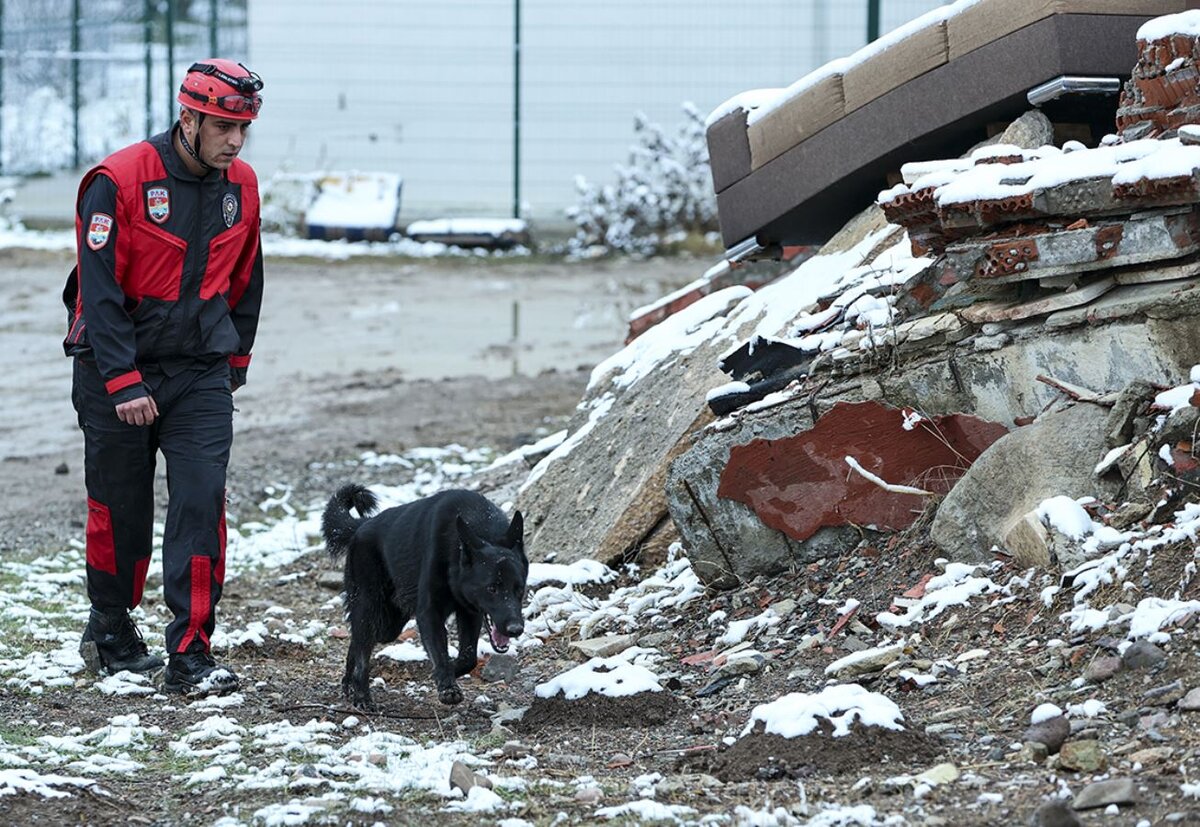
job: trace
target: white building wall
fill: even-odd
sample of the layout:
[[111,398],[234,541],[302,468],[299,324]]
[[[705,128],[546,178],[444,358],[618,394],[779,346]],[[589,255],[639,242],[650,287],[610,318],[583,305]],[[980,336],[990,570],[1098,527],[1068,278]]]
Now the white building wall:
[[[249,65],[265,79],[264,107],[247,154],[264,178],[277,169],[387,171],[403,176],[402,222],[435,215],[511,215],[513,203],[513,0],[249,0]],[[592,0],[522,0],[521,197],[528,215],[538,221],[556,220],[574,199],[574,175],[605,182],[629,151],[634,113],[641,111],[670,131],[682,120],[681,103],[691,101],[704,113],[745,89],[784,86],[829,59],[847,54],[865,42],[867,0]],[[882,0],[884,31],[940,4],[934,0]]]

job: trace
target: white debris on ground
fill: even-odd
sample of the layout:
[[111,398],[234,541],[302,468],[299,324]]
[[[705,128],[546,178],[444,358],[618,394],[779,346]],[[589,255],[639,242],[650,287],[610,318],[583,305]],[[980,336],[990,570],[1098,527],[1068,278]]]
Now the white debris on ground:
[[897,615],[889,611],[882,612],[876,615],[876,620],[883,626],[891,629],[906,627],[926,622],[938,616],[949,607],[966,605],[971,597],[1005,591],[1004,587],[983,576],[977,576],[977,572],[986,566],[957,563],[948,563],[945,567],[945,573],[929,580],[925,587],[924,596],[908,607],[908,611],[903,615]]
[[564,586],[548,585],[530,591],[525,612],[527,620],[525,635],[519,645],[537,645],[553,636],[569,635],[584,639],[609,631],[626,632],[646,626],[666,628],[670,622],[670,611],[678,609],[703,595],[704,587],[692,569],[690,561],[681,556],[681,547],[677,544],[672,547],[669,560],[663,568],[634,585],[615,589],[604,599],[592,598],[576,590],[576,582]]

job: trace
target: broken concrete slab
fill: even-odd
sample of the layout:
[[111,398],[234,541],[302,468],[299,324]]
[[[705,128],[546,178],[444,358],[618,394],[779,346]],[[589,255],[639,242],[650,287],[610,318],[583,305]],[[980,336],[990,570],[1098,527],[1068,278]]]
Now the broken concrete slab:
[[1176,305],[1183,302],[1195,307],[1200,306],[1200,282],[1192,279],[1123,286],[1113,290],[1094,302],[1082,307],[1059,311],[1048,317],[1045,322],[1047,328],[1052,329],[1087,323],[1091,324],[1121,318],[1164,312],[1174,315]]
[[[813,420],[839,400],[856,402],[871,398],[894,407],[917,406],[928,415],[963,412],[1006,425],[1020,418],[1033,416],[1060,397],[1061,392],[1037,379],[1048,372],[1065,383],[1105,393],[1123,388],[1136,380],[1176,385],[1188,372],[1200,350],[1200,327],[1193,322],[1199,306],[1177,301],[1161,318],[1120,318],[1103,325],[1067,327],[1047,337],[1041,324],[1025,323],[1006,326],[1005,335],[1012,338],[997,350],[975,351],[970,341],[932,348],[912,358],[893,360],[872,368],[857,366],[849,376],[823,371],[770,406],[751,407],[716,422],[697,435],[692,446],[671,464],[666,483],[668,507],[700,577],[714,586],[727,587],[744,578],[782,570],[848,551],[864,539],[862,532],[851,526],[824,528],[802,543],[763,523],[747,504],[717,496],[721,473],[735,447],[759,439],[776,440],[795,436],[813,427]],[[1111,446],[1088,458],[1090,473]],[[980,560],[978,550],[970,550],[968,561]],[[1031,503],[1010,519],[1036,507]],[[990,541],[1002,542],[1003,534]]]
[[[718,496],[748,504],[765,524],[803,542],[821,528],[858,525],[887,530],[905,529],[921,514],[930,496],[946,493],[969,464],[1008,429],[1004,426],[960,414],[928,418],[873,402],[838,402],[806,432],[785,439],[759,440],[732,448],[730,458],[720,477]],[[892,485],[883,488],[880,479]]]
[[1194,277],[1200,275],[1200,262],[1194,260],[1178,264],[1166,265],[1160,263],[1153,266],[1132,267],[1115,271],[1113,276],[1118,285],[1129,285],[1180,280]]
[[1108,219],[1103,223],[1072,230],[1049,230],[1036,234],[1001,240],[987,239],[962,241],[947,247],[945,263],[957,273],[960,280],[982,279],[992,283],[1004,283],[1035,278],[1045,278],[1100,269],[1175,259],[1200,249],[1200,214],[1189,209],[1184,212],[1168,210],[1149,213],[1120,220]]
[[931,528],[931,538],[953,561],[980,562],[992,559],[992,546],[1002,546],[1012,527],[1047,498],[1064,494],[1071,497],[1096,496],[1101,499],[1115,496],[1120,486],[1110,481],[1096,479],[1093,473],[1096,464],[1109,450],[1105,438],[1108,410],[1100,406],[1082,403],[1058,412],[1046,414],[1030,425],[1018,429],[996,441],[972,465],[939,506]]
[[1112,276],[1099,278],[1075,289],[1053,294],[1036,300],[1020,303],[989,302],[971,305],[958,311],[959,316],[966,321],[978,324],[1011,320],[1021,320],[1087,304],[1111,290],[1117,284]]

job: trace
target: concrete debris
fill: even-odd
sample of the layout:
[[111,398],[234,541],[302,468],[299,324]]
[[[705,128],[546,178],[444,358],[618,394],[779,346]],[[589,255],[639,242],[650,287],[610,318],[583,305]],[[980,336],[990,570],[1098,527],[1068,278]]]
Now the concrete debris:
[[1021,739],[1027,743],[1031,742],[1043,744],[1049,754],[1057,754],[1070,734],[1070,725],[1067,719],[1061,715],[1057,715],[1034,724],[1027,728]]
[[1050,555],[1053,544],[1048,533],[1044,552],[1037,549],[1034,531],[1014,530],[1044,500],[1057,495],[1080,496],[1087,494],[1115,495],[1118,485],[1093,478],[1095,458],[1108,450],[1103,431],[1108,411],[1095,405],[1076,405],[1063,411],[1039,417],[1035,423],[1016,429],[996,442],[977,459],[940,504],[931,528],[931,537],[952,559],[970,561],[990,559],[991,546],[1004,544],[1011,535],[1020,542],[1019,553],[1040,558],[1044,563],[1055,562]]
[[1095,773],[1103,771],[1108,765],[1108,759],[1098,741],[1089,739],[1068,742],[1062,745],[1058,757],[1058,764],[1061,768],[1072,771],[1086,773]]
[[1154,668],[1166,660],[1166,654],[1161,648],[1145,640],[1139,640],[1132,643],[1124,652],[1121,657],[1122,664],[1125,668],[1133,670],[1146,670]]
[[1121,805],[1135,803],[1137,799],[1135,786],[1133,780],[1129,778],[1115,778],[1108,780],[1095,782],[1085,787],[1075,798],[1071,804],[1076,811],[1106,807],[1111,804]]
[[493,785],[490,779],[473,771],[465,764],[456,760],[452,765],[449,780],[450,787],[461,791],[465,797],[473,787],[479,786],[491,790]]
[[619,654],[637,643],[638,634],[627,634],[623,635],[607,635],[600,637],[571,642],[571,648],[579,651],[587,658],[599,657],[604,658]]

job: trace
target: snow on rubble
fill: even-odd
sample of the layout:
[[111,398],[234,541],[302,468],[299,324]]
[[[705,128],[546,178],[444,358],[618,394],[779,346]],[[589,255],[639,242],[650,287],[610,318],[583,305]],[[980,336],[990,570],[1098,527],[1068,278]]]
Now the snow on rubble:
[[756,706],[741,734],[742,738],[754,731],[757,723],[761,722],[766,733],[779,735],[785,738],[793,738],[813,732],[819,725],[818,719],[824,719],[831,724],[833,737],[847,736],[856,720],[865,726],[879,726],[887,729],[902,730],[903,714],[895,703],[880,693],[868,691],[859,684],[835,684],[813,694],[801,693],[790,693],[773,702]]
[[609,697],[622,697],[643,692],[663,692],[658,678],[652,671],[634,660],[640,655],[645,656],[653,651],[631,646],[619,655],[607,658],[596,657],[536,687],[535,693],[538,698],[550,698],[560,694],[568,700],[576,700],[590,693],[605,695]]
[[922,623],[933,619],[952,606],[965,606],[972,597],[1006,591],[986,576],[979,576],[978,572],[986,566],[940,561],[945,567],[944,573],[929,580],[924,589],[924,595],[911,604],[904,615],[898,615],[888,611],[878,613],[875,618],[882,626],[895,629]]
[[[617,398],[653,372],[667,370],[705,343],[728,341],[734,350],[746,327],[752,352],[755,343],[777,339],[807,350],[833,355],[854,337],[854,347],[863,351],[884,343],[897,318],[893,305],[895,294],[885,289],[903,283],[930,265],[930,259],[913,257],[908,239],[903,236],[867,261],[868,256],[898,229],[890,225],[872,233],[848,250],[812,256],[791,272],[755,291],[740,285],[711,293],[655,325],[592,369],[587,393],[577,410],[588,417],[537,464],[520,489],[523,493],[543,476],[550,465],[564,459],[595,430],[602,419],[619,409]],[[713,389],[710,397],[739,391],[741,384],[727,383]],[[832,301],[826,310],[817,310],[823,298]],[[750,407],[769,404],[766,399]],[[865,335],[851,337],[858,330]],[[773,395],[770,402],[784,397]]]

